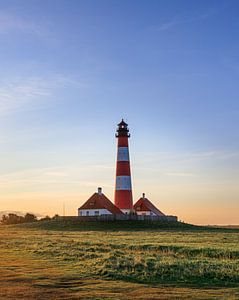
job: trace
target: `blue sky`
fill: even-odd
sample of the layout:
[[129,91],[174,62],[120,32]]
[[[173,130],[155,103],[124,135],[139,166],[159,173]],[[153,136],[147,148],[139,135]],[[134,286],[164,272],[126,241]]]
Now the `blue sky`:
[[239,223],[239,133],[238,128],[239,106],[238,102],[239,52],[239,24],[238,13],[239,5],[237,1],[75,1],[12,1],[0,1],[0,210],[12,209],[50,214],[62,213],[62,203],[66,202],[66,211],[70,214],[76,214],[76,209],[101,185],[106,195],[113,200],[116,151],[114,132],[118,122],[123,116],[129,124],[131,132],[130,148],[134,193],[134,200],[138,199],[143,192],[166,213],[177,214],[182,220],[203,224],[215,223],[220,224]]

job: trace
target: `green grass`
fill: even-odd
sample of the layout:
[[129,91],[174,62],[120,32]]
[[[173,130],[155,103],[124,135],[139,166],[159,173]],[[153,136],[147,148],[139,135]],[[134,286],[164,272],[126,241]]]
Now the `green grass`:
[[81,221],[76,217],[61,217],[48,221],[41,221],[33,223],[26,223],[18,225],[19,226],[25,228],[43,229],[47,230],[70,231],[126,231],[144,231],[163,230],[179,230],[187,231],[185,230],[195,231],[199,231],[204,230],[208,231],[239,232],[239,228],[226,228],[216,227],[198,226],[181,222],[153,221],[111,221],[107,222],[103,221],[99,222],[93,221]]
[[[90,281],[96,282],[88,290],[89,299],[95,299],[96,296],[103,299],[108,295],[109,299],[123,299],[129,287],[136,290],[141,289],[154,293],[152,288],[162,290],[166,293],[173,289],[183,300],[186,296],[194,295],[193,299],[220,299],[226,295],[230,295],[231,299],[239,299],[239,229],[222,229],[195,227],[185,224],[146,224],[139,222],[80,223],[67,221],[42,222],[18,226],[0,226],[0,234],[1,262],[6,255],[14,257],[10,261],[25,259],[33,264],[39,261],[40,266],[20,272],[18,279],[31,281],[33,287],[48,289],[50,288],[71,291],[71,296],[82,294],[82,285]],[[7,265],[0,271],[19,272],[17,264],[11,267]],[[104,291],[95,293],[97,283],[106,286]],[[54,269],[51,276],[43,269],[47,265]],[[137,298],[144,299],[141,294],[137,294]],[[117,296],[111,296],[119,289]],[[161,299],[153,297],[149,299]]]
[[187,230],[185,229],[196,230],[203,227],[193,225],[179,222],[164,222],[166,221],[158,222],[136,221],[111,221],[107,222],[103,221],[95,222],[97,221],[81,221],[76,217],[59,217],[61,218],[54,219],[47,221],[41,221],[33,223],[27,223],[19,225],[24,227],[22,228],[36,228],[49,230],[53,230],[76,231],[74,230],[83,231],[116,231],[120,230],[121,231],[140,230],[174,229],[180,229]]

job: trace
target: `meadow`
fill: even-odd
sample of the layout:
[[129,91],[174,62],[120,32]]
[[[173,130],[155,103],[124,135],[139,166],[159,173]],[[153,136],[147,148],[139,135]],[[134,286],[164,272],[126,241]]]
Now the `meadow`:
[[189,226],[158,225],[148,224],[144,226],[138,223],[127,223],[113,222],[99,224],[87,222],[83,223],[59,222],[49,221],[17,226],[0,226],[0,270],[1,274],[0,285],[0,299],[129,299],[239,299],[239,229],[204,228]]

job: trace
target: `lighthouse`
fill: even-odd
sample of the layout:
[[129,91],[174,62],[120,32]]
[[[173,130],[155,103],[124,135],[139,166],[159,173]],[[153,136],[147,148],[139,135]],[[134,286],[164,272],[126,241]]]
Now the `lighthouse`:
[[130,163],[129,154],[128,139],[130,136],[128,128],[128,124],[125,123],[123,119],[118,125],[116,136],[118,140],[117,153],[116,174],[115,193],[114,203],[123,213],[128,214],[133,210],[132,187],[131,180]]

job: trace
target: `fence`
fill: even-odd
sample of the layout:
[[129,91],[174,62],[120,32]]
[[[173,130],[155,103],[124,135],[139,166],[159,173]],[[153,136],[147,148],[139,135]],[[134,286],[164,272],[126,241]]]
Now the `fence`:
[[75,216],[63,217],[59,217],[65,220],[84,221],[101,221],[105,222],[118,221],[137,221],[156,222],[177,222],[178,220],[177,216],[156,216],[136,215],[120,215],[114,214],[116,215],[110,215],[90,216]]

